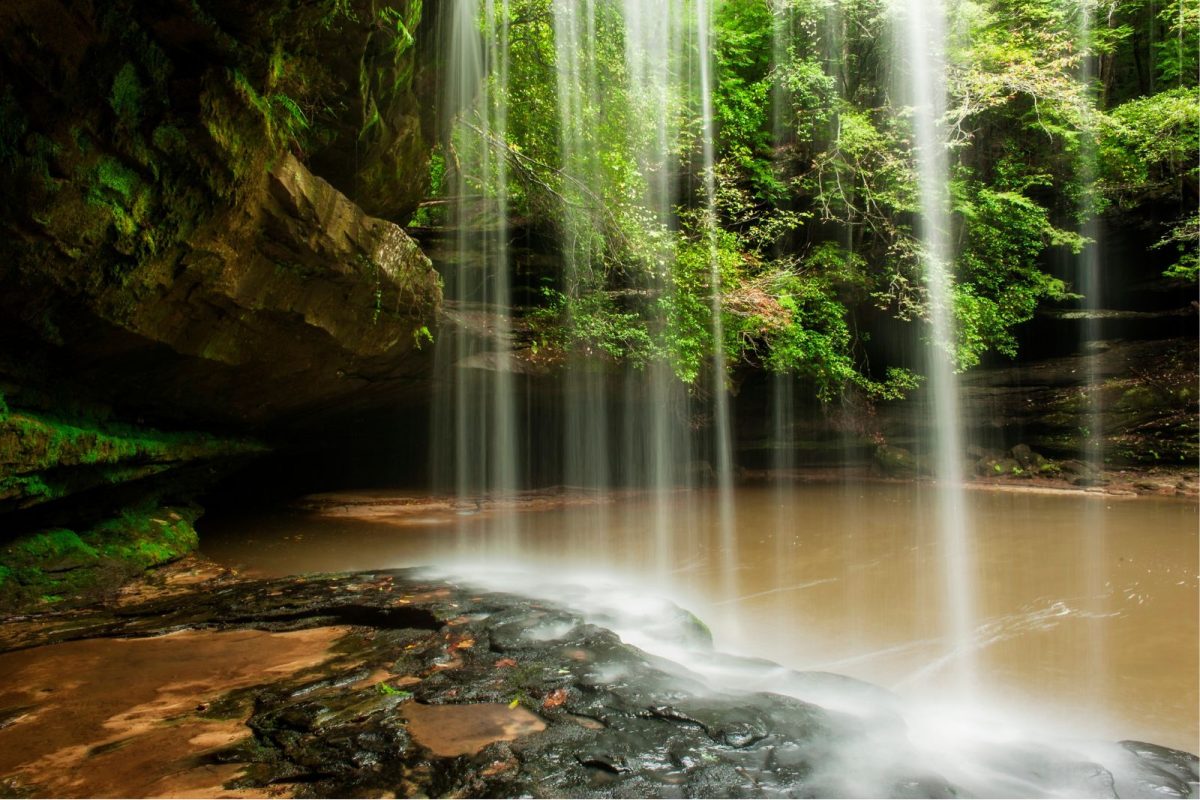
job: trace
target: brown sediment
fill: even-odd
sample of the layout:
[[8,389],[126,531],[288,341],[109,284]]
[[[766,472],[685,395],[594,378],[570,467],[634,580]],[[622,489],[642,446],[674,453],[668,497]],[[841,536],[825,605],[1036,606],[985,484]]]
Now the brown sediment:
[[198,556],[191,555],[161,567],[154,571],[152,580],[133,580],[121,587],[116,596],[115,603],[118,607],[132,606],[155,600],[184,595],[203,585],[212,586],[219,582],[228,582],[238,578],[235,571]]
[[[1023,474],[1019,476],[1005,475],[973,476],[963,482],[964,488],[975,490],[993,490],[1039,494],[1101,495],[1108,497],[1175,497],[1194,500],[1200,495],[1200,475],[1194,467],[1127,467],[1103,471],[1104,485],[1085,486],[1074,483],[1068,478],[1045,475]],[[929,482],[929,477],[884,475],[869,467],[803,467],[783,470],[769,469],[743,470],[739,476],[748,484],[779,481],[802,483],[840,483],[850,481],[863,483],[904,484]]]
[[[598,493],[560,487],[551,489],[524,492],[505,498],[479,498],[469,502],[433,495],[401,495],[383,490],[318,494],[305,497],[296,508],[321,516],[382,523],[392,527],[450,525],[462,515],[486,519],[491,513],[532,512],[634,499],[646,493],[633,490]],[[1026,473],[1020,476],[1000,475],[973,476],[964,482],[964,487],[973,490],[994,490],[1043,494],[1103,495],[1107,497],[1176,497],[1193,500],[1200,496],[1200,478],[1194,468],[1154,467],[1135,467],[1104,470],[1102,485],[1080,486],[1067,477]],[[800,483],[821,483],[853,481],[866,483],[903,484],[930,480],[919,476],[887,476],[869,467],[803,467],[785,470],[765,469],[740,471],[740,479],[747,484],[784,480]]]
[[304,498],[295,506],[301,510],[316,513],[322,516],[381,522],[400,526],[409,525],[424,526],[452,523],[461,516],[485,516],[490,512],[540,511],[572,506],[613,503],[627,496],[637,496],[638,492],[598,492],[560,487],[522,492],[502,497],[481,497],[466,500],[435,495],[401,495],[385,490],[315,494]]
[[243,765],[202,763],[205,755],[227,747],[251,735],[242,718],[216,719],[201,715],[208,702],[232,690],[262,684],[293,675],[330,659],[330,649],[349,629],[345,627],[324,627],[295,632],[272,633],[250,630],[222,632],[188,631],[147,639],[92,639],[0,654],[0,673],[6,676],[0,695],[0,709],[21,709],[0,731],[0,772],[11,787],[23,787],[43,796],[126,797],[235,797],[268,796],[259,791],[227,791],[222,787],[238,775]]
[[498,741],[511,741],[519,737],[544,730],[548,726],[541,718],[522,707],[495,703],[482,703],[451,705],[427,705],[408,701],[398,709],[408,721],[408,729],[414,741],[437,755],[450,757],[477,753],[488,745]]

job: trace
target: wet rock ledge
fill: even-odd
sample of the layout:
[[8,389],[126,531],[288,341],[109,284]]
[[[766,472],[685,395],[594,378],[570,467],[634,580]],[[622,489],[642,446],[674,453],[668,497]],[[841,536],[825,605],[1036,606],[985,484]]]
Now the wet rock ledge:
[[[1140,743],[1122,742],[1103,766],[1068,752],[1013,745],[984,756],[987,785],[959,785],[934,770],[907,742],[904,725],[885,691],[836,676],[778,671],[780,690],[835,684],[877,707],[866,715],[835,712],[779,693],[715,691],[678,665],[643,653],[570,610],[544,602],[466,588],[406,570],[251,581],[190,559],[129,587],[111,606],[8,620],[0,625],[0,671],[9,676],[0,691],[0,796],[275,796],[322,797],[469,796],[707,797],[844,796],[951,797],[983,793],[1016,796],[1193,797],[1197,778],[1196,756]],[[709,640],[704,626],[681,610],[679,634],[697,648]],[[713,660],[743,661],[713,652]]]

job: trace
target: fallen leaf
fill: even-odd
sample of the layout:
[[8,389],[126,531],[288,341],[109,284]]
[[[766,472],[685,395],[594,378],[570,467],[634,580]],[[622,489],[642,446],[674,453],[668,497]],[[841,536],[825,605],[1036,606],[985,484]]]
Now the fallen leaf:
[[489,777],[514,769],[516,765],[513,759],[508,761],[495,761],[481,771],[481,775]]
[[475,640],[471,638],[464,638],[455,644],[454,647],[457,649],[467,649],[474,646]]
[[556,708],[564,704],[568,696],[568,691],[564,688],[559,688],[550,693],[544,700],[542,704],[543,708]]

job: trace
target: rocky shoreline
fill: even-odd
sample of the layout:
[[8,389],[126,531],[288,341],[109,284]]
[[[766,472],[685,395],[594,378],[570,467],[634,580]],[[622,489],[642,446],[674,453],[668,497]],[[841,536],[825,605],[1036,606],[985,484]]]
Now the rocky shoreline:
[[[250,580],[197,559],[186,559],[125,587],[114,603],[82,610],[13,618],[0,624],[0,668],[10,677],[0,695],[0,796],[248,796],[345,797],[434,796],[734,797],[831,796],[951,797],[968,795],[1189,797],[1197,794],[1196,756],[1137,742],[1062,748],[1026,743],[996,745],[972,768],[944,764],[912,744],[894,698],[884,690],[836,675],[777,670],[777,692],[716,690],[678,664],[641,652],[574,611],[547,602],[466,587],[408,570]],[[671,628],[693,648],[712,648],[706,627],[680,609]],[[831,687],[856,700],[857,711],[833,710],[805,700]],[[140,648],[158,648],[171,669],[124,669],[139,658]],[[742,667],[749,661],[710,650],[712,660]],[[35,668],[58,657],[74,669]],[[123,648],[116,662],[101,650]]]

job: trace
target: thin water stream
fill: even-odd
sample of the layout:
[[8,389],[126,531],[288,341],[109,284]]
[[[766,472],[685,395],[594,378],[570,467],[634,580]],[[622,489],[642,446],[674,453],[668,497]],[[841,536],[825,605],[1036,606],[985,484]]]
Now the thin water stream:
[[[972,726],[1115,740],[1131,737],[1196,752],[1200,695],[1197,506],[1192,502],[1152,499],[1123,500],[1100,496],[973,491],[965,496],[976,524],[971,564],[976,600],[966,651],[946,656],[941,542],[936,529],[938,490],[899,484],[797,484],[786,494],[777,486],[736,490],[737,567],[731,585],[721,575],[727,566],[716,493],[686,492],[663,497],[625,496],[608,505],[608,528],[602,537],[575,536],[595,519],[594,497],[545,504],[543,510],[459,515],[447,510],[404,511],[382,493],[365,504],[331,505],[326,513],[287,512],[211,521],[203,529],[204,552],[218,561],[262,574],[429,565],[470,580],[534,594],[586,592],[584,603],[653,610],[654,597],[668,597],[696,613],[712,627],[719,649],[773,659],[792,668],[835,672],[877,683],[911,699],[941,700],[956,657],[971,657],[978,673],[979,699],[972,707],[956,704],[954,713],[991,719]],[[663,580],[655,568],[656,526],[663,524],[662,503],[670,504],[672,572]],[[1082,520],[1101,515],[1110,544],[1103,552],[1087,547],[1089,532]],[[511,545],[495,545],[497,526],[521,531]],[[1095,635],[1104,638],[1103,661],[1096,663]],[[1092,581],[1103,575],[1101,597],[1093,596]]]

